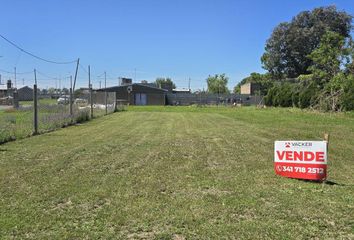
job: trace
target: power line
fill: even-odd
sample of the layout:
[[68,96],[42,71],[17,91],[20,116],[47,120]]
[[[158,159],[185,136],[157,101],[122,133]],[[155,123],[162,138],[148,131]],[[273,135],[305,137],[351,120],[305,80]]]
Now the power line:
[[[8,71],[6,70],[0,69],[0,72],[2,72],[10,74],[14,74],[14,71],[10,72],[12,71]],[[33,73],[33,71],[30,71],[26,72],[19,72],[21,73],[17,72],[16,73],[17,75],[21,74],[19,75],[26,74]]]
[[46,74],[37,70],[36,69],[37,73],[38,73],[43,76],[49,79],[57,80],[60,78],[49,76]]
[[88,74],[88,72],[83,65],[79,64],[80,68],[85,72]]
[[70,64],[76,62],[76,60],[65,62],[59,62],[45,59],[34,54],[30,52],[25,50],[19,46],[2,35],[0,33],[0,37],[2,38],[9,43],[21,51],[35,58],[49,63],[58,64]]
[[104,72],[100,75],[96,77],[98,78],[102,78],[103,77],[105,73]]

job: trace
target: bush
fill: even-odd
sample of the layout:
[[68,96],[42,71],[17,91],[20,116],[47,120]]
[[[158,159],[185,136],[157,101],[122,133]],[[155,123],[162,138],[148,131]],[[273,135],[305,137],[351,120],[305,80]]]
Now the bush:
[[82,123],[90,120],[90,115],[89,111],[85,110],[82,110],[78,111],[78,112],[75,118],[75,122],[78,123]]
[[269,89],[267,94],[265,98],[265,104],[268,106],[274,106],[289,107],[294,106],[294,102],[293,100],[297,101],[298,95],[296,88],[297,84],[286,82],[287,83],[282,83],[274,85],[273,87]]
[[313,82],[311,82],[311,83],[305,86],[306,85],[299,86],[299,90],[298,105],[300,108],[307,108],[315,104],[319,93],[319,91],[317,88],[315,83]]
[[346,80],[343,87],[343,93],[340,97],[339,100],[341,107],[341,109],[345,111],[349,111],[354,110],[354,77],[353,75],[349,75]]
[[267,94],[264,99],[265,103],[265,105],[270,106],[275,106],[274,100],[277,90],[278,92],[278,87],[279,86],[275,85],[273,87],[269,89]]

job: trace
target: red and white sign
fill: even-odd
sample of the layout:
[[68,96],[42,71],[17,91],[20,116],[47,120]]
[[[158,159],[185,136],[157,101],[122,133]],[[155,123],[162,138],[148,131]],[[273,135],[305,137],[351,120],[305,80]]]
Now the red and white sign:
[[275,141],[274,150],[274,165],[276,174],[287,177],[322,181],[326,179],[327,171],[327,141]]

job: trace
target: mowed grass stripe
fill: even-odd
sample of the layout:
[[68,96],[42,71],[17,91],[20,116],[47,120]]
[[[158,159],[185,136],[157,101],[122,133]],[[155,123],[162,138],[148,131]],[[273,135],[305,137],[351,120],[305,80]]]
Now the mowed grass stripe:
[[[347,132],[347,137],[352,137],[350,131],[352,118],[341,118],[342,125],[334,124],[339,118],[325,115],[325,121],[302,112],[291,112],[275,109],[267,111],[246,108],[241,110],[221,108],[215,109],[157,108],[133,108],[126,112],[110,115],[79,126],[71,127],[47,134],[2,145],[0,153],[1,201],[0,235],[5,238],[12,236],[34,238],[134,238],[170,238],[179,235],[189,238],[286,238],[300,238],[322,236],[334,238],[353,236],[352,214],[353,210],[353,177],[345,175],[354,171],[346,166],[352,162],[353,149],[349,148],[350,138],[342,137],[341,143],[334,136],[333,147],[344,149],[342,164],[333,163],[335,178],[341,185],[324,185],[276,177],[273,172],[272,161],[273,141],[285,134],[305,137],[315,136],[330,125],[335,133]],[[286,123],[297,123],[297,130],[290,128],[286,132]],[[280,118],[275,117],[280,113],[288,113]],[[306,134],[297,131],[302,126]],[[307,116],[302,120],[301,115]]]

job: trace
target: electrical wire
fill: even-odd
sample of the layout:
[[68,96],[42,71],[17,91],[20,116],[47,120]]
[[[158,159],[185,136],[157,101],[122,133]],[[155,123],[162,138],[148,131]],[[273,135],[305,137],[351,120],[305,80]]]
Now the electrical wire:
[[97,78],[99,78],[103,77],[105,73],[100,74],[102,75],[97,76]]
[[78,60],[69,61],[65,62],[61,62],[49,60],[45,59],[34,54],[28,51],[27,51],[19,46],[2,35],[0,33],[0,37],[2,38],[10,44],[21,51],[35,58],[43,61],[46,62],[54,64],[70,64],[75,62]]
[[[1,69],[0,68],[0,72],[2,72],[10,74],[14,74],[15,73],[13,70],[12,72],[10,71],[5,70]],[[16,72],[16,74],[19,75],[33,73],[33,71],[30,71],[26,72]]]
[[56,80],[60,79],[59,78],[50,76],[40,71],[36,70],[36,71],[38,74],[43,76],[49,79]]
[[84,68],[85,67],[81,65],[81,63],[79,63],[80,68],[85,72],[88,74],[88,71]]

